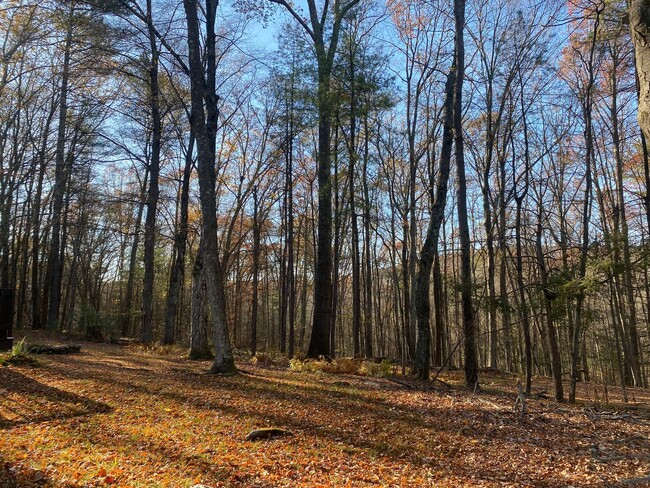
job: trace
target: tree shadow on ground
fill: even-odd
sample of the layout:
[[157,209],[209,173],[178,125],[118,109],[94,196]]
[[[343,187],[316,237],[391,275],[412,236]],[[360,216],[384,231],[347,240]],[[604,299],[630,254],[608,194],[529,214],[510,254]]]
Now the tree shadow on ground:
[[[361,385],[346,387],[347,391],[342,391],[334,386],[310,384],[314,379],[305,376],[305,384],[276,384],[277,378],[245,375],[226,378],[192,374],[167,376],[165,382],[143,384],[139,382],[151,374],[136,375],[129,371],[120,377],[101,375],[116,390],[135,392],[144,396],[167,400],[180,405],[190,405],[196,410],[217,411],[246,425],[257,426],[269,425],[282,426],[302,435],[297,438],[304,441],[310,437],[347,445],[351,452],[362,452],[371,457],[380,456],[399,463],[407,463],[417,469],[436,466],[437,452],[423,447],[441,437],[445,439],[460,437],[480,443],[488,448],[495,433],[494,420],[476,404],[464,417],[450,418],[444,406],[438,406],[435,401],[428,405],[419,407],[396,404],[384,398],[371,398],[366,395],[372,392],[372,387]],[[513,412],[503,413],[500,426],[512,431],[512,437],[522,449],[549,448],[550,439],[522,437],[531,424],[526,425],[516,419]],[[560,486],[564,480],[550,476],[546,481],[538,480],[538,486]],[[503,468],[504,474],[514,477],[523,473]],[[298,413],[298,406],[308,409],[312,414]],[[555,421],[545,420],[546,426],[552,426]],[[149,445],[147,449],[154,450],[161,446]],[[340,419],[338,424],[331,424],[332,419]],[[413,433],[416,428],[421,438]],[[554,430],[561,430],[557,424]],[[563,444],[570,450],[570,444]]]
[[[164,369],[138,368],[144,361],[141,357],[122,355],[120,363],[102,358],[98,363],[77,357],[55,363],[47,368],[63,377],[92,380],[98,390],[110,389],[116,402],[128,402],[131,397],[144,396],[166,404],[188,407],[194,412],[219,412],[235,425],[234,431],[213,431],[210,439],[214,441],[221,436],[244,439],[245,428],[270,425],[286,427],[299,435],[287,442],[312,445],[323,439],[328,446],[345,445],[345,453],[385,458],[397,463],[410,465],[416,470],[423,468],[444,469],[450,459],[481,463],[489,458],[473,459],[474,453],[463,453],[462,444],[481,446],[482,453],[496,449],[494,439],[515,447],[508,452],[532,453],[540,450],[579,463],[590,462],[589,444],[598,442],[597,435],[584,439],[584,420],[577,410],[566,417],[545,403],[548,414],[540,410],[523,419],[517,416],[508,404],[511,399],[505,394],[506,405],[496,405],[489,400],[482,403],[482,397],[500,401],[488,395],[471,395],[453,390],[446,395],[405,391],[397,385],[379,385],[358,378],[335,382],[300,373],[288,376],[287,372],[219,377],[202,375],[182,360],[157,361]],[[564,486],[567,480],[557,473],[548,473],[541,479],[532,467],[505,465],[499,467],[499,473],[511,480],[523,475],[530,477],[535,486]],[[174,455],[161,440],[153,438],[147,441],[146,448],[167,458]],[[394,402],[392,395],[401,391],[411,397],[409,403]],[[184,461],[207,469],[201,461],[184,452]],[[128,449],[139,447],[126,436],[119,440]],[[617,437],[617,443],[628,444],[630,436],[622,432]],[[441,400],[452,395],[457,408],[447,406]],[[469,465],[455,473],[468,477],[473,467]],[[642,438],[636,444],[644,451],[650,447]],[[606,452],[615,451],[614,446],[606,445]],[[487,408],[486,403],[502,408]]]
[[74,417],[110,412],[114,409],[108,405],[83,396],[47,385],[25,375],[13,368],[1,368],[0,373],[0,429],[6,429],[22,424],[43,422],[58,419],[68,419]]

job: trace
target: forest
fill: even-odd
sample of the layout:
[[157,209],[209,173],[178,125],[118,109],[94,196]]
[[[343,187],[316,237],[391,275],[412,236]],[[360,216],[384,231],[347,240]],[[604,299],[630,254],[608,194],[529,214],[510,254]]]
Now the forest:
[[0,487],[212,487],[647,486],[650,481],[650,167],[650,0],[1,0],[0,9],[0,342],[11,350],[0,355]]
[[290,2],[131,0],[3,0],[0,13],[0,286],[13,291],[15,329],[67,332],[91,339],[184,345],[194,359],[214,358],[212,373],[235,372],[235,355],[280,354],[290,358],[366,358],[400,365],[403,372],[424,380],[440,368],[464,370],[467,388],[480,388],[480,370],[520,373],[527,394],[534,375],[552,377],[555,399],[575,401],[576,383],[589,380],[622,388],[647,387],[650,338],[650,166],[641,124],[647,123],[650,82],[645,71],[646,2],[607,0],[458,0]]

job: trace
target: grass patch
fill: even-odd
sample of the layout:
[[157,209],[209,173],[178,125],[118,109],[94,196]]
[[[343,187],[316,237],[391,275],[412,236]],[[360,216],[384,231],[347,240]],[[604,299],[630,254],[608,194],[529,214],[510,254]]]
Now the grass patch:
[[379,362],[350,358],[338,358],[331,361],[307,359],[303,360],[294,357],[289,363],[289,370],[296,372],[320,373],[335,374],[345,374],[388,378],[395,375],[395,369],[396,365],[392,362],[385,359]]
[[4,356],[0,356],[0,365],[5,367],[10,365],[17,366],[26,366],[37,367],[41,365],[39,361],[29,354],[28,348],[25,343],[25,337],[19,343],[14,344],[10,352]]

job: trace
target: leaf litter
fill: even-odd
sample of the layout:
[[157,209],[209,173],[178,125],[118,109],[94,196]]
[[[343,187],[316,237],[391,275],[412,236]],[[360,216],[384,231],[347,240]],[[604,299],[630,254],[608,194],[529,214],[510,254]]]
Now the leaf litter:
[[[528,400],[527,416],[514,411],[516,376],[491,372],[482,373],[483,391],[475,393],[463,390],[461,373],[452,371],[442,377],[451,389],[387,379],[290,371],[251,363],[240,364],[245,373],[228,378],[203,375],[210,363],[190,361],[175,355],[160,356],[136,346],[122,347],[105,344],[87,344],[79,355],[49,357],[39,368],[15,366],[0,368],[0,487],[189,487],[199,484],[209,487],[525,487],[650,486],[650,396],[646,390],[632,390],[635,402],[624,406],[610,386],[608,405],[597,403],[595,398],[604,398],[602,385],[580,384],[578,405],[559,404],[544,398]],[[272,436],[260,442],[246,442],[246,434],[259,429],[276,429],[291,432],[291,436]],[[535,387],[551,388],[548,379],[535,378]]]

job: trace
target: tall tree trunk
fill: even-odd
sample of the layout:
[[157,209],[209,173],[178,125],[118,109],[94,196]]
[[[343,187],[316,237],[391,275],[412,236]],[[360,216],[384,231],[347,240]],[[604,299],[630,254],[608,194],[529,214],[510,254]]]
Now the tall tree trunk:
[[620,62],[614,46],[611,47],[613,66],[610,75],[610,80],[612,91],[612,101],[610,109],[613,147],[616,166],[616,181],[620,231],[620,239],[623,249],[623,260],[624,266],[623,277],[627,309],[625,325],[626,337],[631,355],[630,362],[635,386],[645,386],[641,372],[641,356],[638,333],[636,307],[632,275],[632,264],[629,240],[629,232],[626,211],[626,204],[624,196],[623,169],[623,160],[619,128],[618,103],[618,86],[617,71]]
[[[507,200],[506,195],[506,158],[505,154],[499,154],[499,205],[498,228],[499,255],[500,259],[499,268],[499,298],[502,322],[502,333],[505,355],[506,371],[510,372],[514,372],[514,365],[512,341],[512,335],[510,315],[510,306],[508,298],[507,276],[508,272],[507,267],[507,262],[509,255],[506,237],[507,228],[506,213]],[[513,126],[509,122],[508,127]]]
[[319,59],[317,100],[318,98],[318,165],[317,175],[318,185],[318,226],[316,266],[314,277],[314,308],[312,332],[307,356],[313,358],[321,356],[332,356],[333,352],[330,346],[330,335],[333,335],[335,324],[332,318],[333,313],[332,278],[333,265],[332,258],[332,193],[330,136],[332,120],[329,82],[331,69],[324,60],[324,47],[321,43],[315,47],[320,50],[318,55]]
[[[0,169],[3,175],[0,185],[0,268],[0,287],[5,288],[14,288],[16,283],[12,273],[16,268],[10,264],[11,261],[18,262],[14,253],[12,260],[12,246],[11,242],[16,235],[15,229],[12,233],[12,227],[16,227],[16,222],[13,216],[18,214],[14,208],[14,194],[16,186],[17,170],[21,164],[18,137],[21,127],[22,111],[20,101],[12,121],[7,123],[7,127],[12,126],[13,132],[11,154],[6,168],[4,158],[0,157]],[[20,312],[20,308],[14,309]]]
[[[589,244],[589,226],[591,215],[592,183],[592,167],[594,159],[594,148],[592,122],[593,88],[595,81],[595,56],[597,35],[600,21],[601,10],[596,10],[595,14],[594,29],[587,63],[588,81],[584,91],[585,95],[582,101],[583,117],[585,125],[584,133],[585,141],[585,186],[582,221],[582,240],[580,250],[580,257],[578,273],[578,280],[585,279]],[[578,369],[580,356],[581,342],[584,334],[583,319],[585,296],[584,290],[580,290],[576,298],[574,330],[571,340],[571,359],[569,401],[574,404],[576,397],[576,385],[580,376]]]
[[364,312],[365,352],[366,359],[373,357],[373,299],[372,295],[373,283],[372,277],[371,240],[370,234],[371,230],[371,214],[370,216],[371,203],[369,194],[368,175],[369,147],[369,140],[370,136],[368,124],[368,115],[366,114],[364,118],[364,151],[362,177],[362,182],[364,198],[363,227],[364,225],[364,255],[365,259],[364,294]]
[[293,89],[291,95],[290,135],[288,147],[288,155],[286,171],[287,209],[287,236],[286,240],[287,258],[287,289],[289,293],[288,308],[289,335],[288,340],[288,358],[294,357],[295,343],[295,325],[296,303],[296,287],[294,255],[295,255],[294,246],[293,183]]
[[[333,154],[334,172],[333,188],[334,194],[334,236],[333,259],[333,272],[334,278],[331,284],[331,311],[330,315],[331,325],[329,332],[329,342],[330,358],[334,358],[336,351],[336,335],[337,311],[339,295],[339,285],[340,281],[338,277],[340,265],[342,217],[343,212],[342,208],[344,204],[340,196],[338,162],[339,162],[338,151]],[[338,125],[335,130],[334,139],[334,147],[338,147]]]
[[288,195],[285,190],[283,197],[283,201],[280,207],[281,218],[282,222],[282,228],[285,235],[284,242],[280,242],[280,261],[279,265],[280,269],[279,276],[279,340],[280,342],[279,347],[281,355],[286,353],[287,332],[288,306],[289,296],[287,275],[288,273],[287,264],[287,229],[288,209]]
[[564,402],[564,396],[562,380],[561,361],[557,331],[553,319],[552,303],[556,296],[554,290],[549,290],[548,279],[548,275],[542,245],[542,238],[543,228],[542,224],[543,214],[543,208],[540,201],[537,216],[537,229],[535,242],[536,246],[536,255],[540,277],[540,282],[544,297],[545,317],[550,353],[551,369],[554,386],[554,393],[556,401],[560,402]]
[[639,101],[638,106],[638,121],[646,140],[650,139],[650,0],[629,0],[629,16],[630,28],[635,51],[635,59],[639,90],[638,97]]
[[180,202],[179,219],[174,239],[174,258],[171,269],[167,298],[167,304],[166,308],[164,344],[170,344],[174,343],[176,339],[175,334],[181,290],[183,286],[185,273],[185,258],[187,243],[188,227],[189,187],[193,163],[194,135],[190,130],[190,137],[185,158],[185,162],[180,191]]
[[257,346],[258,314],[258,298],[259,276],[260,242],[260,232],[258,192],[257,187],[254,187],[253,192],[254,207],[253,220],[253,258],[252,271],[253,275],[252,290],[251,319],[251,342],[250,340],[251,355],[255,357]]
[[413,358],[415,354],[415,336],[411,334],[410,323],[410,308],[411,298],[409,272],[410,267],[409,260],[410,259],[408,246],[409,238],[408,209],[402,213],[402,234],[401,259],[402,273],[401,273],[403,293],[403,298],[401,302],[402,322],[402,333],[404,344],[401,354],[403,361],[409,358]]
[[462,315],[463,319],[464,345],[465,364],[464,366],[466,387],[474,389],[478,387],[478,368],[475,331],[476,327],[472,293],[471,249],[467,207],[467,189],[464,154],[464,143],[462,121],[462,92],[465,69],[464,27],[465,23],[465,0],[454,0],[455,40],[455,63],[457,71],[455,84],[454,113],[454,131],[456,158],[457,185],[458,227],[460,242]]
[[[459,72],[457,63],[462,61],[458,49],[462,49],[462,42],[458,38],[463,34],[456,31],[455,56],[446,80],[445,91],[445,100],[443,108],[443,135],[439,169],[437,179],[434,178],[434,170],[430,171],[430,189],[431,212],[425,240],[420,254],[418,270],[416,280],[415,297],[417,320],[417,342],[413,373],[417,377],[422,380],[428,380],[430,373],[431,340],[430,323],[430,285],[432,265],[437,254],[440,228],[444,218],[451,161],[451,155],[454,142],[455,118],[455,113],[461,106],[455,102],[459,82],[462,90],[462,80],[458,80]],[[435,301],[435,309],[440,309],[443,304],[439,301]]]
[[524,102],[524,89],[523,82],[520,75],[520,99],[524,141],[524,177],[523,188],[520,192],[515,188],[516,214],[515,229],[516,251],[516,266],[517,282],[522,330],[524,338],[525,372],[525,393],[530,395],[532,383],[532,369],[533,365],[530,320],[525,290],[525,282],[523,274],[523,256],[521,230],[522,230],[522,219],[523,203],[526,198],[529,191],[529,175],[531,168],[526,108]]
[[70,7],[68,15],[68,22],[64,50],[64,56],[61,77],[59,109],[55,163],[55,178],[52,196],[52,223],[50,245],[47,268],[48,283],[47,288],[48,305],[47,310],[47,329],[52,330],[57,330],[61,297],[61,240],[62,214],[65,192],[70,171],[68,160],[71,164],[71,158],[66,158],[66,122],[68,110],[68,92],[73,34],[74,14],[74,7]]
[[39,271],[40,267],[41,231],[41,213],[43,182],[46,170],[48,137],[47,136],[52,121],[56,113],[56,104],[53,102],[44,127],[43,138],[38,154],[39,167],[35,194],[33,199],[32,220],[31,277],[31,297],[32,329],[40,329],[43,327],[42,318],[42,303]]
[[148,185],[148,168],[146,168],[144,176],[142,180],[138,203],[136,218],[134,223],[133,240],[131,244],[131,248],[126,288],[122,310],[122,328],[121,333],[122,337],[130,337],[133,333],[133,319],[134,315],[133,308],[133,303],[138,251],[140,240],[140,231],[142,220],[144,213],[145,197]]
[[151,136],[151,151],[149,163],[149,186],[146,203],[145,235],[143,244],[144,250],[144,270],[142,300],[142,325],[140,338],[143,343],[150,343],[153,339],[154,280],[156,228],[156,221],[159,192],[159,176],[162,129],[162,122],[160,108],[160,92],[158,80],[158,60],[159,56],[152,16],[152,0],[147,0],[147,19],[150,49],[149,70],[149,101],[152,119]]
[[529,315],[527,302],[525,294],[525,283],[523,273],[523,258],[521,230],[522,224],[522,207],[523,197],[516,197],[516,204],[515,234],[516,246],[516,264],[517,284],[521,323],[521,329],[523,333],[524,341],[525,381],[525,392],[530,395],[532,380],[532,347]]
[[218,97],[216,93],[216,42],[215,27],[217,0],[205,0],[205,65],[201,56],[201,30],[198,19],[198,8],[196,0],[184,0],[188,32],[188,51],[191,91],[191,123],[196,139],[198,159],[198,174],[202,221],[203,256],[206,276],[208,300],[210,307],[216,353],[210,372],[216,374],[230,374],[236,372],[227,326],[224,289],[224,278],[217,250],[217,224],[215,188],[216,178],[214,164],[217,126],[218,122]]
[[359,246],[359,229],[357,216],[356,195],[356,165],[358,158],[357,143],[357,107],[356,78],[354,58],[354,49],[350,47],[349,64],[350,102],[348,151],[349,155],[349,201],[351,225],[352,294],[352,313],[353,353],[354,357],[361,357],[361,352],[361,268]]
[[[292,7],[291,3],[286,0],[269,0],[283,6],[303,28],[311,39],[316,57],[318,78],[317,97],[318,119],[318,162],[317,166],[318,192],[318,228],[316,266],[314,277],[314,307],[312,331],[307,357],[332,356],[330,339],[334,325],[332,318],[333,309],[332,284],[332,192],[331,169],[331,129],[333,113],[333,103],[330,83],[334,59],[337,49],[342,19],[361,0],[352,0],[342,5],[339,0],[335,0],[331,6],[326,2],[322,12],[318,11],[316,0],[307,0],[309,15],[308,21]],[[331,28],[326,34],[326,26],[329,22],[327,15],[332,14]]]
[[[24,215],[21,221],[20,227],[16,237],[16,243],[15,254],[19,256],[20,270],[16,280],[14,282],[20,283],[17,300],[16,311],[16,329],[20,330],[24,327],[25,309],[25,305],[27,301],[27,279],[29,260],[29,236],[32,234],[31,227],[33,220],[32,214],[35,203],[33,199],[34,185],[36,181],[32,176],[26,192],[26,202],[23,206]],[[33,167],[36,173],[37,162],[34,162]]]
[[[410,148],[409,153],[409,191],[408,216],[409,214],[408,227],[408,279],[405,279],[405,292],[408,287],[408,295],[409,299],[405,306],[408,310],[408,336],[409,356],[413,361],[417,361],[419,335],[418,337],[417,302],[418,285],[416,281],[417,245],[416,202],[416,176],[417,172],[414,143],[414,134],[408,138],[413,139],[409,143]],[[427,341],[430,345],[430,328],[427,323],[426,337],[422,337],[422,341]]]

